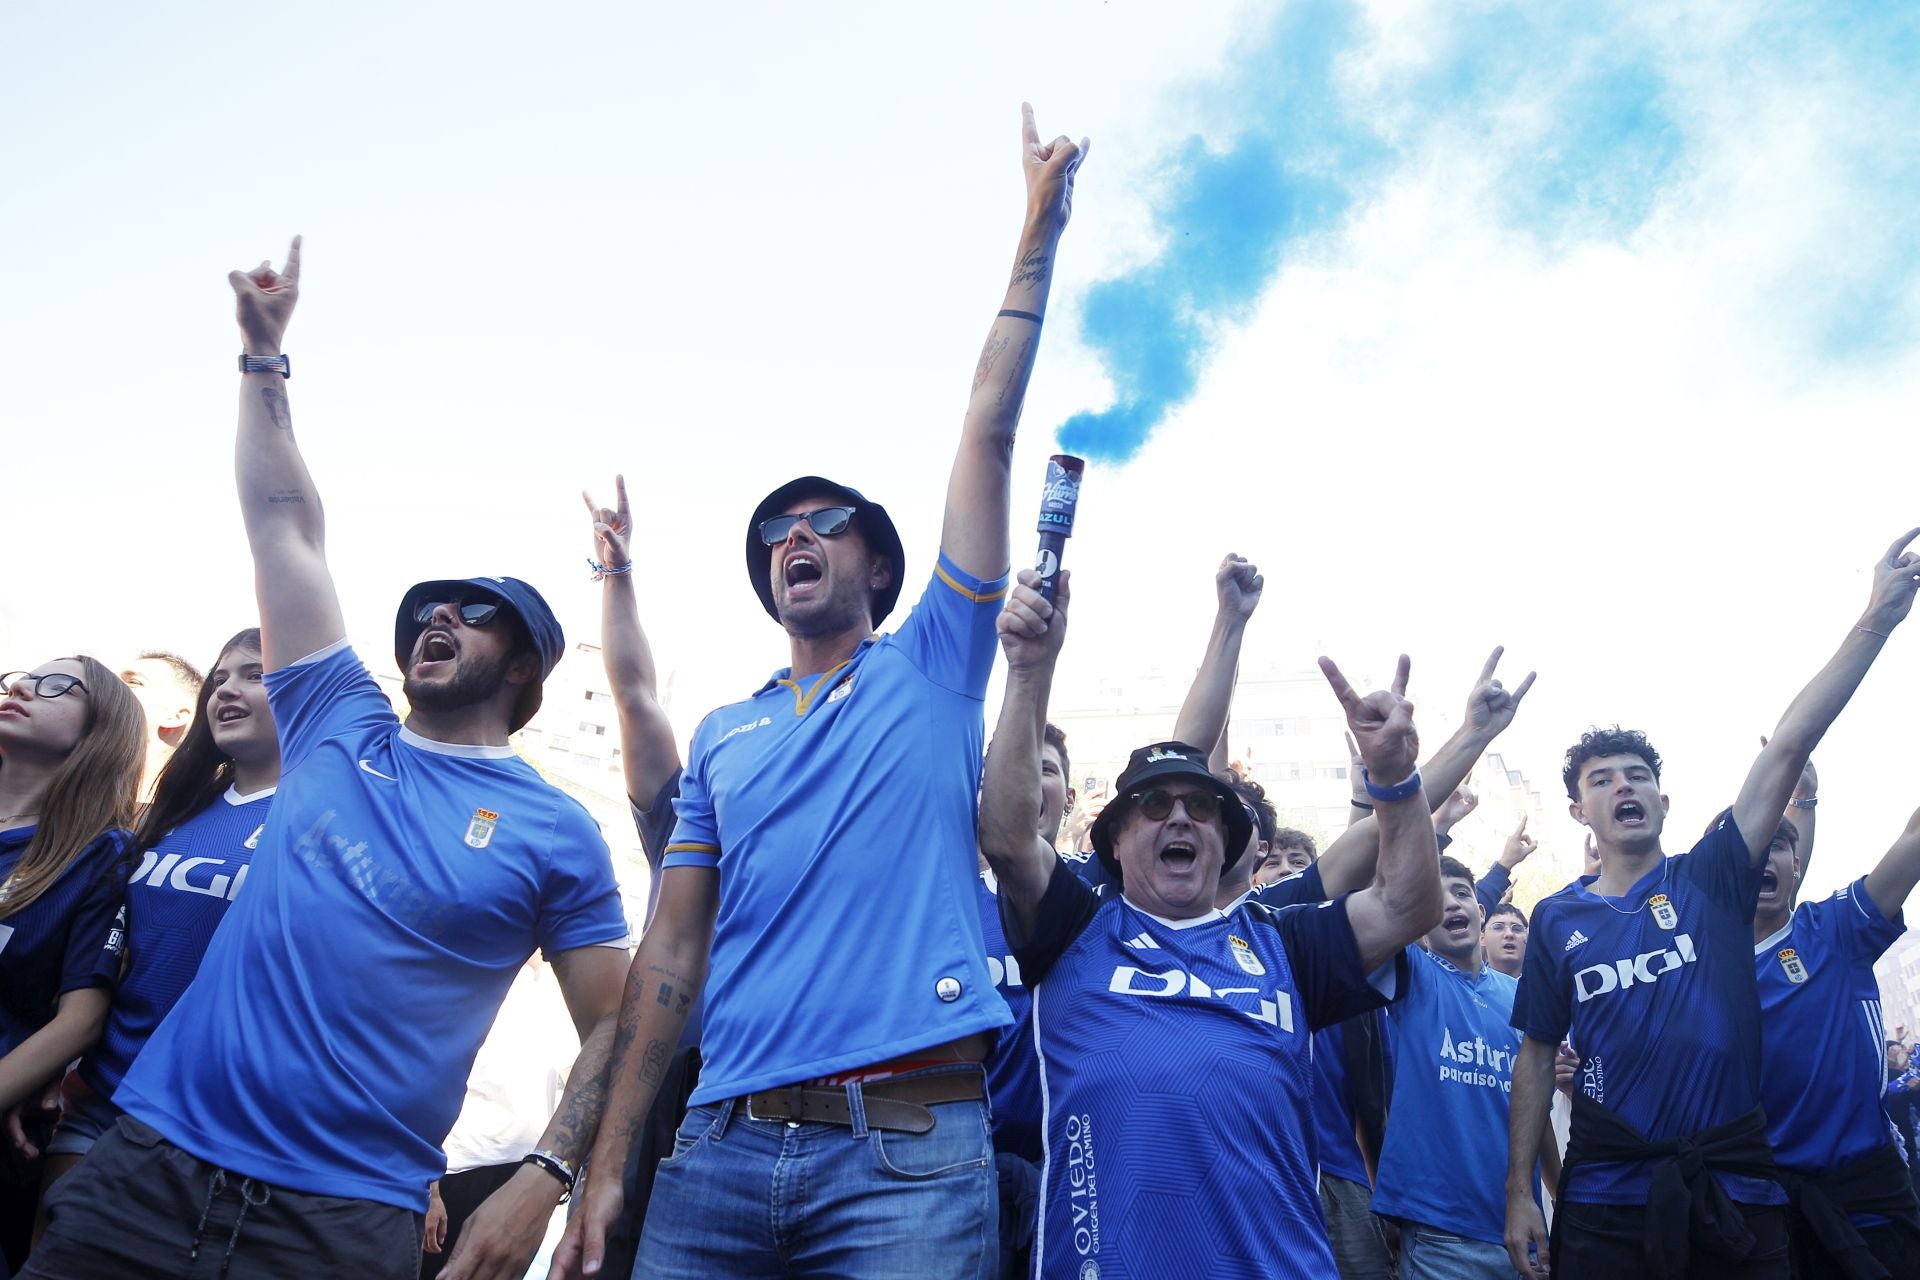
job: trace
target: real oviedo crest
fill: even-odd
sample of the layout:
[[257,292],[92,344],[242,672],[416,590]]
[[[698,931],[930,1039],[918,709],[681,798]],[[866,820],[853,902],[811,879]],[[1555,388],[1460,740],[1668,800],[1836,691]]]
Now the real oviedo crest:
[[1244,971],[1253,976],[1263,976],[1266,972],[1264,966],[1247,941],[1237,936],[1230,935],[1228,940],[1233,957]]
[[497,812],[483,808],[477,808],[465,834],[464,841],[468,846],[478,849],[486,848],[489,844],[500,816]]
[[1655,894],[1648,900],[1648,907],[1653,917],[1660,927],[1670,931],[1676,929],[1678,924],[1677,913],[1666,894]]
[[1777,957],[1786,976],[1795,985],[1802,984],[1808,980],[1809,974],[1802,959],[1798,955],[1796,949],[1788,947],[1782,949],[1777,953]]

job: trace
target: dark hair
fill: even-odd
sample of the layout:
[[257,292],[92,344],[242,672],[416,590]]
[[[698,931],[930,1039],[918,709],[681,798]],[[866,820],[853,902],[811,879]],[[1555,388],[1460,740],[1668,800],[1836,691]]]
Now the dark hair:
[[1625,730],[1616,725],[1608,729],[1592,728],[1585,732],[1577,743],[1566,751],[1563,769],[1563,782],[1570,801],[1579,802],[1578,781],[1581,766],[1591,759],[1620,755],[1639,756],[1651,770],[1657,784],[1661,770],[1661,758],[1643,732]]
[[[203,681],[190,727],[156,779],[151,801],[135,830],[136,845],[143,850],[152,848],[168,832],[215,801],[233,783],[234,763],[214,742],[209,705],[219,686]],[[213,666],[218,667],[235,649],[260,653],[262,640],[259,628],[248,628],[236,634],[223,645]]]
[[161,662],[171,667],[175,675],[181,682],[197,692],[205,681],[203,673],[185,658],[173,652],[161,650],[144,650],[139,653],[136,660]]
[[1490,924],[1495,917],[1503,915],[1511,915],[1517,917],[1523,926],[1530,926],[1526,913],[1517,906],[1511,903],[1498,903],[1487,914],[1485,923]]
[[1317,861],[1319,854],[1315,840],[1305,832],[1297,829],[1276,827],[1268,838],[1270,847],[1275,850],[1285,847],[1296,847],[1304,849],[1311,861]]
[[1051,747],[1058,753],[1063,777],[1067,779],[1071,788],[1071,776],[1070,761],[1065,733],[1050,721],[1044,725],[1043,736],[1043,747]]
[[1274,806],[1261,785],[1249,779],[1244,779],[1230,771],[1215,774],[1217,779],[1229,786],[1252,811],[1259,837],[1271,847],[1277,827],[1277,814]]
[[1471,886],[1476,884],[1476,878],[1465,864],[1448,855],[1442,855],[1439,860],[1439,868],[1441,879],[1463,879]]

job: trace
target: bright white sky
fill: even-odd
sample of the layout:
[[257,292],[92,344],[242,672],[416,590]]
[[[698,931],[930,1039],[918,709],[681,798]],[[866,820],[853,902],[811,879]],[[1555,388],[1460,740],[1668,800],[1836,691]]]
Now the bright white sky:
[[[931,564],[944,479],[978,345],[1000,297],[1021,213],[1017,105],[1032,99],[1043,131],[1092,135],[1016,465],[1020,555],[1055,424],[1111,395],[1099,351],[1082,340],[1079,303],[1089,285],[1145,265],[1183,233],[1156,223],[1178,145],[1237,146],[1246,85],[1295,73],[1270,41],[1275,5],[375,5],[20,5],[0,15],[0,414],[9,460],[0,532],[12,554],[0,618],[0,662],[25,667],[58,653],[173,646],[202,661],[254,612],[229,466],[238,348],[226,275],[307,236],[302,304],[287,339],[298,433],[329,508],[331,553],[354,635],[377,664],[400,590],[421,577],[513,572],[542,587],[577,640],[598,625],[579,490],[626,471],[636,499],[644,611],[683,727],[785,664],[785,643],[750,595],[739,554],[746,515],[760,494],[797,472],[824,470],[890,504],[918,566]],[[1644,727],[1667,757],[1677,846],[1733,795],[1758,741],[1865,604],[1869,565],[1920,513],[1914,490],[1915,270],[1914,33],[1825,32],[1803,6],[1731,20],[1714,7],[1537,32],[1502,54],[1532,71],[1488,87],[1418,72],[1502,25],[1504,5],[1371,4],[1317,72],[1392,154],[1346,177],[1351,207],[1289,249],[1243,313],[1212,317],[1200,384],[1129,466],[1091,469],[1071,550],[1079,601],[1064,682],[1195,660],[1211,617],[1210,571],[1227,548],[1255,557],[1271,583],[1249,660],[1303,661],[1319,650],[1372,673],[1411,652],[1417,698],[1452,712],[1493,642],[1541,680],[1502,751],[1550,793],[1564,746],[1594,721]],[[1825,747],[1819,890],[1865,871],[1920,803],[1913,731],[1920,635],[1900,633]],[[1672,156],[1644,180],[1625,220],[1513,213],[1511,192],[1560,173],[1612,118],[1601,94],[1573,129],[1550,88],[1601,44],[1658,84]]]

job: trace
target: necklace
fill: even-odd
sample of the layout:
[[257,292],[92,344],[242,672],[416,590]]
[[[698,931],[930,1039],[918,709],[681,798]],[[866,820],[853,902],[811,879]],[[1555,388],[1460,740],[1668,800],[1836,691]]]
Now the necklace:
[[[1592,896],[1617,914],[1628,915],[1637,915],[1640,908],[1624,909],[1616,905],[1612,899],[1599,893],[1593,893]],[[1659,885],[1665,886],[1672,861],[1663,857]],[[1633,892],[1630,886],[1629,893]]]

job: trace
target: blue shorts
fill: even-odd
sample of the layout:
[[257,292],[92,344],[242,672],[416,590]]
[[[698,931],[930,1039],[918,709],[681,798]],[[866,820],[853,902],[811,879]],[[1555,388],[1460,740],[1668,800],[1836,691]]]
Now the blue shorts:
[[48,1155],[86,1156],[98,1139],[111,1130],[122,1111],[109,1100],[90,1090],[76,1093],[70,1091],[66,1097],[64,1114],[44,1152]]

